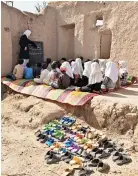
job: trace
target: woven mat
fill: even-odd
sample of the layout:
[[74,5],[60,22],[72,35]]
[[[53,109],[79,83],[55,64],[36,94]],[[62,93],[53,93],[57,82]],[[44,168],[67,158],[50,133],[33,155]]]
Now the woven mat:
[[89,101],[95,96],[97,96],[97,94],[92,93],[80,92],[74,91],[70,91],[59,89],[53,89],[49,86],[42,84],[41,85],[37,84],[32,80],[28,80],[24,79],[13,81],[5,77],[4,77],[2,78],[1,79],[2,83],[10,88],[15,91],[19,93],[33,96],[45,99],[56,101],[62,103],[69,104],[75,106],[81,106],[85,104]]

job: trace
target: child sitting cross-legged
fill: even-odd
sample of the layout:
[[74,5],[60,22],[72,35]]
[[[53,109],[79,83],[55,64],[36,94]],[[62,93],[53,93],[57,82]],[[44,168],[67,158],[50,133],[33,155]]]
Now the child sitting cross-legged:
[[14,80],[22,79],[23,78],[24,68],[23,62],[25,62],[23,60],[19,60],[18,64],[14,67],[13,73],[7,75],[7,78]]
[[66,73],[66,68],[62,68],[60,69],[61,73],[58,80],[58,84],[60,89],[65,89],[69,87],[70,86],[70,82],[71,82],[70,78]]
[[25,68],[24,69],[24,78],[27,79],[33,79],[33,69],[31,68],[31,64],[29,63],[27,63]]
[[41,75],[40,73],[40,78],[34,78],[34,82],[41,84],[41,83],[45,83],[47,81],[49,72],[47,69],[47,65],[45,62],[42,66]]
[[33,68],[33,72],[34,78],[39,78],[41,73],[42,68],[42,64],[41,63],[37,63],[35,67]]
[[52,62],[51,66],[52,70],[50,71],[48,75],[48,79],[43,81],[45,82],[45,83],[49,85],[53,88],[59,89],[57,88],[59,88],[58,81],[60,74],[57,70],[57,64],[55,60],[54,62]]

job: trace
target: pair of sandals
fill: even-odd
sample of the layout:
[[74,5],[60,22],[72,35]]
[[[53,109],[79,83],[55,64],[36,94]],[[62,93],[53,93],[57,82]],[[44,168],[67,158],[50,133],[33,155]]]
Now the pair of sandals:
[[56,139],[63,140],[65,135],[64,134],[63,132],[59,130],[55,130],[52,135],[52,136],[56,138]]
[[45,161],[46,159],[47,164],[53,164],[57,163],[61,160],[61,156],[55,152],[53,151],[48,151],[45,156]]
[[71,152],[67,151],[64,153],[65,154],[61,156],[61,160],[67,163],[71,163],[70,162],[73,158],[73,154]]
[[94,158],[90,163],[92,167],[97,167],[97,170],[100,172],[104,172],[104,171],[109,169],[110,168],[108,164],[103,162],[103,161],[98,158]]
[[72,145],[69,147],[68,146],[68,150],[72,152],[73,153],[77,153],[80,149],[80,147],[74,144]]
[[124,154],[120,152],[116,151],[113,152],[113,157],[112,158],[113,160],[116,164],[121,166],[121,165],[130,163],[131,161],[132,163],[132,159],[129,157],[124,153]]
[[89,139],[92,139],[96,137],[97,135],[97,133],[95,129],[92,129],[88,131],[87,132],[85,136]]
[[109,150],[104,150],[101,148],[100,148],[97,147],[93,149],[90,153],[93,157],[96,157],[102,159],[109,157],[111,154]]
[[41,130],[39,130],[35,132],[35,135],[37,139],[37,141],[41,141],[39,142],[43,143],[43,141],[46,137],[47,140],[48,136],[47,135],[41,132]]
[[87,130],[87,127],[82,127],[77,131],[80,131],[84,134],[86,134]]
[[74,118],[67,117],[63,117],[60,121],[63,125],[68,126],[72,126],[76,121],[76,119]]
[[79,176],[87,176],[93,173],[94,173],[93,168],[93,167],[97,167],[97,170],[100,172],[104,172],[110,169],[109,165],[108,164],[103,162],[99,159],[96,158],[91,161],[87,162],[84,166],[79,172]]

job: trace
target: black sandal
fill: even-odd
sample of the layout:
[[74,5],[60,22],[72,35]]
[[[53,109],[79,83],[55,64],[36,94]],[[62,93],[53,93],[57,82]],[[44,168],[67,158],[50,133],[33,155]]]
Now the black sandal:
[[57,155],[53,153],[47,158],[47,164],[53,164],[59,162],[61,158]]
[[111,154],[112,153],[106,152],[103,150],[98,150],[96,153],[96,157],[101,159],[109,157]]
[[100,161],[101,163],[101,160],[97,158],[93,159],[91,162],[93,167],[97,167],[99,163]]
[[118,159],[115,161],[117,165],[121,165],[120,166],[124,164],[126,164],[132,162],[132,159],[129,157],[125,155],[120,155]]

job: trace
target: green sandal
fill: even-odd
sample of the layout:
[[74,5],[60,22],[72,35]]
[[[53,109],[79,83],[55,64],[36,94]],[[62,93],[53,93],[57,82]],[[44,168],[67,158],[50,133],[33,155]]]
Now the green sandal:
[[64,138],[64,133],[61,131],[58,130],[53,133],[53,137],[58,138],[56,139],[60,139]]

